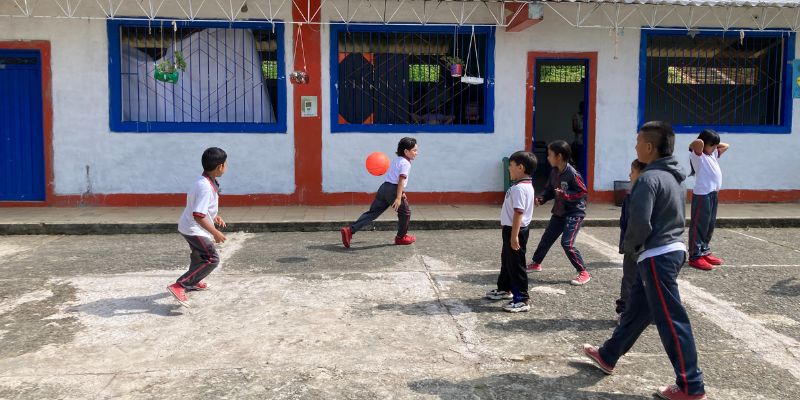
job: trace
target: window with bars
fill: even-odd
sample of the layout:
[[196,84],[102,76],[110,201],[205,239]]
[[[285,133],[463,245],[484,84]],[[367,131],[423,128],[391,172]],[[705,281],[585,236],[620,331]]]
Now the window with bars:
[[[332,132],[493,132],[493,29],[485,27],[425,27],[392,26],[384,27],[350,26],[331,26],[331,50]],[[450,67],[460,62],[461,67]]]
[[585,65],[541,65],[539,69],[539,83],[581,83],[585,78]]
[[190,22],[175,22],[163,20],[149,22],[109,20],[108,26],[110,62],[109,71],[112,131],[133,132],[286,132],[285,89],[283,58],[283,26],[266,23]]
[[677,132],[697,133],[704,128],[712,128],[727,132],[790,133],[791,111],[791,97],[787,61],[794,58],[794,34],[778,32],[745,32],[743,38],[738,30],[726,33],[716,32],[687,32],[642,30],[642,42],[640,100],[640,122],[659,120],[671,122]]

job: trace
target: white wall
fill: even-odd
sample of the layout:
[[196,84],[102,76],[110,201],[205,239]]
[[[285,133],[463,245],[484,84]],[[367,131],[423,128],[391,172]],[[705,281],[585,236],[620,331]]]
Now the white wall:
[[[292,193],[294,189],[294,146],[292,134],[181,133],[154,133],[150,134],[109,132],[108,51],[105,21],[3,19],[0,25],[0,40],[50,40],[52,55],[51,65],[53,94],[53,135],[55,190],[58,195],[85,193],[90,186],[93,193],[175,193],[186,192],[194,177],[203,171],[200,160],[203,149],[212,146],[222,147],[229,155],[229,172],[221,179],[222,191],[227,194],[264,193]],[[290,49],[291,29],[284,40]],[[288,119],[288,131],[292,132],[293,122]],[[291,100],[292,92],[290,86],[286,96]]]
[[[252,134],[162,133],[146,134],[109,132],[106,24],[100,21],[3,19],[0,25],[0,40],[39,39],[52,41],[52,59],[54,122],[55,184],[57,194],[77,194],[87,191],[86,165],[90,168],[89,180],[94,193],[181,193],[200,169],[199,160],[202,150],[211,145],[224,148],[230,156],[229,172],[222,180],[224,193],[291,193],[294,189],[294,162],[292,85],[288,85],[288,134]],[[638,92],[639,31],[629,29],[616,43],[606,30],[571,28],[548,10],[543,22],[517,34],[498,29],[495,42],[495,131],[488,134],[416,133],[421,152],[412,169],[408,191],[450,191],[473,192],[502,190],[501,158],[525,147],[525,117],[527,53],[533,51],[598,52],[596,111],[595,190],[612,190],[614,180],[626,180],[630,162],[635,156],[634,145],[637,126]],[[733,146],[721,161],[726,189],[800,189],[800,179],[792,172],[800,169],[800,101],[794,101],[793,134],[725,134],[722,139]],[[383,179],[366,174],[363,163],[368,153],[377,150],[392,155],[402,134],[330,133],[329,28],[321,25],[322,52],[323,190],[327,192],[374,191]],[[291,71],[292,28],[287,25],[285,35],[287,71]],[[679,134],[676,153],[689,165],[682,151],[695,136]],[[401,10],[393,20],[400,22],[416,20]],[[323,21],[339,17],[323,13]],[[365,20],[372,10],[362,10]]]

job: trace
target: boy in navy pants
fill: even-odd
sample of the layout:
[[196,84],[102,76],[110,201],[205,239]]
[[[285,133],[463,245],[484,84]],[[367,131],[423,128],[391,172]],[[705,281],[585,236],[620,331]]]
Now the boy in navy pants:
[[656,395],[660,398],[670,400],[696,400],[705,399],[703,374],[698,366],[696,346],[689,317],[681,302],[677,279],[678,274],[687,257],[686,248],[683,242],[685,194],[681,184],[686,178],[673,154],[675,136],[670,124],[654,121],[643,125],[638,134],[636,148],[638,160],[648,165],[639,177],[630,194],[629,211],[623,249],[626,254],[635,254],[637,258],[637,278],[629,293],[624,312],[619,325],[613,332],[611,337],[599,348],[584,343],[584,352],[605,374],[611,374],[619,358],[629,351],[643,331],[654,321],[664,348],[673,366],[676,377],[675,384],[658,388]]

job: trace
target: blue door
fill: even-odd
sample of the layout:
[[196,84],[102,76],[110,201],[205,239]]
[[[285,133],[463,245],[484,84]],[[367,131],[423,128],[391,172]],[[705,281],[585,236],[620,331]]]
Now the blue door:
[[41,66],[41,58],[38,51],[18,50],[0,50],[0,201],[45,201],[44,131],[43,124]]

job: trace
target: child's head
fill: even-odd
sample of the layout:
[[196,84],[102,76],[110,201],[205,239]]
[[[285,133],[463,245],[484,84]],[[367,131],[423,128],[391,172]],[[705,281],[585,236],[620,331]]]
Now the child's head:
[[702,140],[704,144],[704,152],[707,154],[711,154],[716,147],[716,146],[720,144],[720,138],[719,134],[715,131],[711,129],[705,129],[699,134],[698,139]]
[[535,171],[537,163],[535,155],[529,152],[521,151],[517,151],[510,156],[508,169],[512,180],[518,180],[526,177],[530,177]]
[[636,145],[637,159],[643,163],[647,164],[660,158],[672,156],[674,149],[675,134],[670,124],[660,121],[651,121],[644,124],[639,131]]
[[548,146],[548,155],[547,159],[550,165],[554,167],[562,166],[567,164],[571,158],[571,148],[569,144],[565,141],[561,140],[557,140],[552,142]]
[[397,149],[396,154],[401,157],[405,157],[410,160],[414,160],[417,154],[417,142],[415,138],[408,137],[404,137],[399,141]]
[[632,185],[635,183],[643,169],[647,166],[643,163],[637,159],[634,159],[631,164],[631,170],[629,176],[631,184]]
[[225,173],[227,156],[225,151],[217,147],[212,147],[205,150],[201,159],[204,171],[208,174],[217,177],[221,176]]

